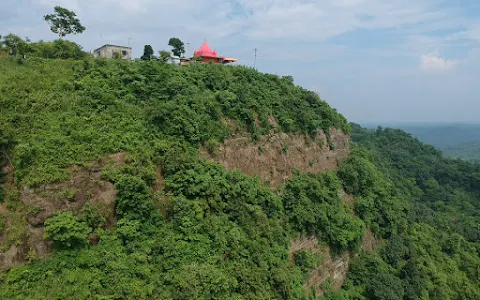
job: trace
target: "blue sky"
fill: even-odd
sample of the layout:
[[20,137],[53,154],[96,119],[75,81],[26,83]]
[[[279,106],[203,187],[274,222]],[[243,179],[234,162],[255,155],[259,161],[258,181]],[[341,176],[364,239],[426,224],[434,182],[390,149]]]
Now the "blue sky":
[[295,83],[318,92],[322,98],[346,116],[352,122],[480,122],[480,86],[479,81],[480,59],[480,0],[338,0],[334,1],[318,0],[184,0],[180,1],[130,0],[2,0],[0,15],[0,33],[13,33],[36,40],[51,40],[56,38],[42,19],[43,15],[51,12],[54,5],[60,5],[76,11],[87,31],[83,35],[67,37],[81,44],[88,51],[107,43],[132,45],[135,56],[141,56],[144,44],[151,44],[156,51],[166,49],[169,37],[176,36],[186,42],[189,54],[205,40],[222,55],[237,57],[240,64],[253,65],[254,47],[258,49],[257,67],[260,71],[282,75],[293,75]]

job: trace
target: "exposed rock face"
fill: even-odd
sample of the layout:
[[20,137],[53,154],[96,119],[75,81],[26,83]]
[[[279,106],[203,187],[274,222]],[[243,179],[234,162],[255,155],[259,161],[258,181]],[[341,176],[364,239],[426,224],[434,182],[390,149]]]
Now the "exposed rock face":
[[[321,296],[325,293],[322,289],[323,285],[328,281],[330,284],[330,288],[335,291],[340,289],[346,278],[350,262],[352,258],[352,254],[347,252],[334,256],[331,252],[329,247],[324,245],[320,245],[318,239],[314,236],[295,238],[290,242],[290,260],[293,264],[294,262],[295,253],[300,250],[307,249],[313,253],[318,255],[322,258],[322,262],[314,269],[310,272],[308,280],[304,286],[307,291],[314,287],[315,287],[317,296]],[[363,238],[362,245],[362,250],[369,252],[374,252],[376,249],[376,240],[371,230],[367,229]]]
[[31,207],[37,208],[37,212],[31,213],[27,216],[28,223],[33,226],[41,226],[47,218],[51,217],[56,211],[71,211],[75,214],[79,212],[87,202],[91,204],[98,204],[102,206],[109,222],[113,222],[114,214],[114,203],[116,192],[113,184],[101,178],[102,166],[96,166],[88,169],[82,168],[76,168],[72,170],[73,178],[69,181],[56,184],[47,184],[35,189],[25,188],[21,189],[20,199],[23,203]]
[[[31,255],[37,258],[44,258],[51,253],[51,242],[44,239],[45,231],[43,225],[46,219],[50,217],[57,211],[71,211],[76,215],[88,203],[97,207],[107,220],[107,228],[112,226],[116,223],[115,208],[116,191],[113,184],[101,178],[101,172],[109,162],[120,165],[125,163],[123,152],[109,156],[95,163],[90,168],[78,167],[73,167],[69,170],[72,174],[72,179],[61,183],[44,185],[34,189],[26,187],[20,188],[19,199],[29,211],[26,215],[27,225],[21,243],[12,245],[4,253],[0,253],[0,270],[17,266],[26,263]],[[7,177],[12,177],[12,180],[7,180],[8,188],[18,189],[13,183],[13,177],[10,171]],[[4,234],[0,234],[0,246],[4,245]],[[7,208],[2,205],[3,213],[8,214]],[[6,227],[11,226],[10,219]]]
[[313,253],[322,257],[322,263],[310,272],[309,278],[304,286],[306,290],[310,290],[314,286],[318,297],[324,294],[322,287],[329,279],[330,287],[334,290],[338,290],[342,285],[346,277],[350,260],[350,254],[346,252],[336,256],[333,256],[329,247],[320,245],[316,237],[312,236],[308,237],[303,237],[292,240],[290,246],[290,259],[293,264],[294,258],[296,252],[303,249],[308,249]]
[[322,131],[314,139],[300,134],[273,133],[260,137],[258,143],[254,144],[249,136],[244,135],[240,136],[234,136],[228,139],[221,145],[215,154],[210,154],[206,149],[201,149],[201,154],[206,157],[223,164],[226,169],[238,169],[248,175],[253,176],[259,175],[263,182],[269,182],[272,187],[276,187],[292,177],[292,169],[297,169],[304,173],[317,173],[321,171],[338,167],[339,162],[343,161],[348,156],[349,150],[349,137],[340,130],[331,128],[330,133],[330,139],[334,149],[330,150],[326,136]]
[[25,263],[27,260],[28,253],[29,249],[28,245],[12,245],[6,252],[2,253],[0,253],[0,270],[7,268],[11,268]]

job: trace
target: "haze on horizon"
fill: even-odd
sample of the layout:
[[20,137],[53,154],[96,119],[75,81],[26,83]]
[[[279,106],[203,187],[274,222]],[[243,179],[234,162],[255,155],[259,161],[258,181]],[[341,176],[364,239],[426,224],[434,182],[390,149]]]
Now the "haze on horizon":
[[257,68],[262,72],[294,76],[295,83],[318,92],[321,97],[347,117],[349,121],[361,123],[451,122],[478,123],[480,86],[476,74],[480,66],[480,2],[473,0],[446,1],[434,0],[402,1],[363,0],[317,1],[226,0],[166,1],[142,0],[3,0],[0,12],[0,34],[12,33],[35,40],[52,40],[56,38],[41,17],[53,11],[53,6],[60,5],[75,11],[87,30],[82,35],[66,37],[80,44],[88,51],[109,43],[133,46],[135,57],[141,56],[144,44],[151,44],[156,51],[168,49],[168,38],[175,36],[187,43],[187,54],[191,54],[206,39],[220,54],[238,58],[240,64],[253,65],[254,48],[258,48]]

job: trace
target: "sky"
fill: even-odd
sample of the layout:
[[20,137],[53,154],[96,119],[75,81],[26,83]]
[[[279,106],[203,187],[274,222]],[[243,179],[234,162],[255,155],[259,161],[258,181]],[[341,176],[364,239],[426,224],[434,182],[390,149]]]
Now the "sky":
[[238,58],[238,64],[253,66],[256,47],[257,51],[256,66],[260,72],[294,76],[296,84],[315,91],[349,120],[355,122],[467,122],[480,123],[480,1],[476,0],[294,0],[186,0],[174,1],[152,0],[0,0],[0,34],[12,33],[35,40],[52,40],[56,38],[42,16],[53,11],[53,6],[59,5],[74,11],[87,29],[83,34],[66,38],[81,44],[87,52],[106,44],[130,45],[136,57],[141,56],[144,45],[151,44],[155,51],[171,49],[167,44],[170,37],[177,37],[185,42],[188,56],[206,40],[220,55]]

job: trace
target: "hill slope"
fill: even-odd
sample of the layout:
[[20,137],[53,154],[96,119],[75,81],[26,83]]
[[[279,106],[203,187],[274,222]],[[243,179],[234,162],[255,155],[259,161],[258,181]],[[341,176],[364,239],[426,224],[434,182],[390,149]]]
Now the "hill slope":
[[[219,165],[200,158],[200,146],[213,153],[224,139],[240,134],[254,143],[267,134],[287,133],[323,145],[318,151],[335,151],[330,132],[334,128],[346,138],[350,128],[345,119],[314,94],[293,85],[290,79],[259,73],[249,68],[199,64],[184,69],[159,63],[92,60],[73,61],[30,59],[18,60],[5,58],[0,60],[0,96],[2,135],[6,181],[2,207],[1,263],[5,269],[31,260],[31,265],[15,268],[5,273],[1,295],[8,298],[88,298],[92,295],[115,297],[177,299],[209,297],[218,298],[300,298],[304,296],[303,279],[317,256],[305,251],[307,261],[294,264],[289,259],[289,237],[305,234],[322,236],[326,247],[329,243],[340,251],[356,247],[361,242],[363,223],[348,212],[339,195],[340,181],[333,173],[301,177],[291,184],[293,188],[306,182],[316,185],[324,196],[308,203],[310,209],[330,208],[331,214],[323,217],[313,216],[308,225],[292,220],[285,224],[286,212],[306,209],[301,206],[284,207],[284,196],[260,185],[259,181],[235,171],[227,172]],[[73,277],[76,283],[71,289],[63,289]],[[42,241],[43,232],[47,234],[48,240]],[[54,254],[43,260],[53,248]],[[279,148],[276,157],[285,153]]]
[[475,299],[480,298],[479,217],[480,170],[478,166],[443,158],[437,151],[400,131],[386,130],[369,131],[353,125],[352,152],[348,140],[351,130],[345,119],[313,93],[293,85],[290,79],[260,73],[248,68],[203,64],[182,68],[150,62],[105,61],[84,59],[80,61],[0,58],[0,139],[2,170],[0,258],[0,298],[11,299],[126,299],[310,299],[322,295],[327,299]]
[[[458,158],[475,162],[480,161],[480,124],[393,124],[387,124],[388,127],[397,128],[401,129],[424,142],[432,145],[443,152],[447,157]],[[377,125],[371,125],[370,128],[375,128]]]

